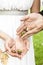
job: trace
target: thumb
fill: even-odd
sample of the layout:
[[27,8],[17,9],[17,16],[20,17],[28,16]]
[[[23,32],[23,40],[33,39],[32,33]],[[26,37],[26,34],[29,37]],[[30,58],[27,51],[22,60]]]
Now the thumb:
[[27,14],[26,16],[25,16],[20,20],[23,21],[24,21],[30,18]]
[[11,52],[11,50],[7,43],[5,45],[4,43],[5,49],[5,50]]

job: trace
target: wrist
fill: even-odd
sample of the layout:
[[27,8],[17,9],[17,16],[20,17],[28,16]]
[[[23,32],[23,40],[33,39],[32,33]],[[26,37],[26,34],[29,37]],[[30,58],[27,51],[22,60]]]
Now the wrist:
[[7,38],[8,40],[8,35],[5,33],[1,31],[0,32],[0,38],[4,40],[5,42],[6,40]]

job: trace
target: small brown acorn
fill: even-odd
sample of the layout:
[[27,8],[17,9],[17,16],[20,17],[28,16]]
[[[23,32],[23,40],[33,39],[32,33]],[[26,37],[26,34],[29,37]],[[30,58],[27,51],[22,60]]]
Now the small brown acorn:
[[22,36],[26,33],[25,32],[26,31],[21,32],[21,36]]
[[22,50],[17,50],[17,52],[20,56],[22,52]]
[[15,50],[11,50],[12,53],[16,53],[16,51]]
[[27,27],[21,32],[21,36],[22,36],[27,32],[28,28]]

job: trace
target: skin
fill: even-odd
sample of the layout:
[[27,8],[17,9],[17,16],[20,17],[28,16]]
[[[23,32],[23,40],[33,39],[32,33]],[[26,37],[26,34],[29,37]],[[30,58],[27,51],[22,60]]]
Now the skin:
[[[17,34],[22,38],[25,36],[27,38],[25,35],[21,37],[21,34],[19,34],[20,33],[20,31],[22,32],[23,28],[27,27],[27,25],[24,23],[24,20],[22,20],[22,19],[25,19],[25,22],[27,22],[28,19],[29,21],[33,21],[35,15],[37,15],[37,14],[35,14],[33,15],[33,19],[31,19],[31,17],[28,16],[28,15],[24,16],[21,20],[23,22],[23,24],[21,24],[21,26],[17,29]],[[34,2],[30,10],[31,13],[36,13],[40,11],[40,0],[34,0]],[[29,36],[28,34],[27,36]],[[36,5],[36,4],[38,4]],[[34,25],[32,24],[32,25]],[[22,30],[21,29],[22,28]],[[30,14],[31,15],[31,14]],[[29,25],[28,25],[29,26]],[[24,27],[23,26],[24,26]],[[23,27],[23,28],[22,28]],[[29,28],[29,27],[28,27]],[[31,27],[30,27],[31,28]],[[32,27],[33,28],[33,27]],[[26,33],[27,34],[27,33]]]
[[[26,54],[29,49],[29,43],[27,39],[26,40],[22,40],[22,39],[18,37],[14,40],[16,41],[15,45],[16,45],[16,51],[15,49],[16,53],[9,52],[11,53],[8,52],[11,56],[16,57],[18,57],[20,59]],[[19,56],[19,54],[17,52],[18,49],[23,51],[22,52]],[[11,49],[12,50],[14,50],[15,46],[14,45]]]
[[[0,32],[0,38],[6,42],[4,44],[6,52],[11,55],[11,56],[16,57],[20,59],[26,54],[29,49],[28,45],[29,47],[28,43],[29,45],[29,43],[27,39],[22,40],[21,38],[17,37],[15,40],[5,33],[1,31]],[[18,49],[21,49],[22,50],[22,54],[20,56],[17,52]],[[15,50],[16,52],[17,53],[13,53],[12,50]]]
[[[16,55],[14,52],[14,55],[11,51],[12,48],[10,48],[14,46],[15,50],[16,49],[15,42],[15,40],[10,37],[10,36],[6,34],[1,32],[0,36],[5,42],[5,49],[7,49],[7,52],[11,55],[15,57],[22,58],[24,54],[25,56],[25,54],[24,52],[22,56],[21,56],[16,53]],[[40,4],[39,3],[40,0],[34,0],[33,7],[32,5],[31,12],[38,12],[40,8],[39,7]],[[27,44],[26,44],[27,46],[29,45]],[[37,2],[37,6],[36,4]],[[27,20],[27,17],[26,18]],[[18,38],[18,40],[19,40],[19,39]],[[25,40],[26,40],[26,39],[25,38]],[[22,39],[22,41],[23,41],[23,40]],[[29,42],[29,41],[28,40],[28,42]],[[11,45],[11,46],[10,47],[10,45]]]
[[[27,25],[25,24],[25,21],[27,23],[27,20],[29,20],[29,21],[33,21],[33,19],[36,19],[37,17],[34,18],[35,15],[38,16],[37,14],[34,14],[35,13],[39,12],[40,11],[40,0],[34,0],[34,2],[30,10],[31,13],[33,13],[33,15],[31,16],[31,14],[30,14],[30,16],[27,15],[20,20],[23,22],[23,24],[21,24],[21,26],[17,29],[17,33],[18,35],[21,36],[20,31],[22,32],[23,29],[23,26],[24,26],[24,28],[27,27]],[[32,29],[35,26],[33,25],[34,23],[32,24],[32,22],[30,23],[30,25],[28,25],[28,28],[30,27],[31,30],[31,28],[30,25],[32,26]],[[29,36],[28,32],[26,33],[28,37]],[[27,37],[24,35],[21,38]],[[22,20],[23,18],[24,20]],[[36,5],[36,4],[38,4]],[[32,17],[33,16],[33,18]],[[28,23],[29,24],[29,22]],[[21,29],[22,28],[22,30]],[[30,16],[31,16],[31,17]],[[40,17],[40,16],[39,16]],[[32,19],[31,18],[32,18]],[[32,34],[31,34],[32,35]]]
[[[33,13],[31,14],[27,16],[26,16],[22,19],[20,20],[24,23],[18,28],[17,33],[20,37],[24,39],[25,38],[27,38],[32,35],[37,33],[43,29],[43,19],[42,15],[41,15],[37,13]],[[23,36],[19,35],[21,34],[22,31],[23,33],[24,28],[26,28],[27,26],[28,30]]]
[[[32,6],[30,10],[31,14],[33,12],[39,12],[40,10],[40,0],[34,0],[33,6]],[[37,6],[36,4],[37,2]],[[26,18],[27,18],[27,17],[26,16]],[[23,25],[24,25],[24,24],[23,23]],[[17,33],[18,33],[18,32],[17,31]],[[26,38],[25,37],[25,39],[26,39]],[[29,42],[29,41],[28,40],[28,42]],[[24,55],[25,55],[25,54],[24,53]],[[13,55],[12,54],[12,56],[13,56]],[[22,58],[22,57],[21,56],[21,58]]]
[[35,13],[40,11],[40,0],[34,0],[34,2],[30,10],[31,13]]
[[15,45],[15,40],[5,33],[1,31],[0,32],[0,38],[5,41],[5,44],[4,44],[7,52],[9,50],[10,52],[10,48],[14,45]]

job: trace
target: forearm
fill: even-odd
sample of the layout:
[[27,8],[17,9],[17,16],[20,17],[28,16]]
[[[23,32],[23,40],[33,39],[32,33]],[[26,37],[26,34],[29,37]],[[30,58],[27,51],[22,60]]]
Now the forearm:
[[40,0],[34,0],[34,2],[30,10],[31,14],[33,12],[39,12],[40,10]]
[[6,40],[8,37],[8,35],[1,31],[0,32],[0,38],[4,40]]

